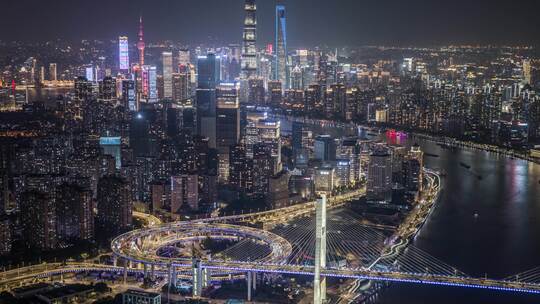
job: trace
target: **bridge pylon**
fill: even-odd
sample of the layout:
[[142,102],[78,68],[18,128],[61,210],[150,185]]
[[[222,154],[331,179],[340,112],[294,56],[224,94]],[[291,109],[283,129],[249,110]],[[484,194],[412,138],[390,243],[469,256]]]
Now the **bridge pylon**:
[[322,194],[320,199],[317,200],[316,205],[316,223],[315,232],[316,236],[315,243],[315,264],[314,287],[314,304],[321,304],[326,302],[326,277],[321,276],[321,269],[326,268],[326,211],[327,199],[325,194]]
[[193,279],[192,284],[193,282],[193,297],[197,298],[202,296],[202,290],[205,286],[206,285],[205,281],[208,280],[204,277],[206,277],[205,270],[203,269],[201,260],[197,259],[193,259],[192,269]]

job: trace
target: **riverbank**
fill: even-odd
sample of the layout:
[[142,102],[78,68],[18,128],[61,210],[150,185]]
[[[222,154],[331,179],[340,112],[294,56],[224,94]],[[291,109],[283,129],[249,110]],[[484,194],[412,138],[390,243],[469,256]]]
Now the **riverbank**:
[[484,144],[458,140],[453,138],[447,137],[440,137],[419,133],[410,133],[413,138],[418,138],[423,140],[430,141],[437,144],[447,148],[467,148],[501,155],[512,158],[517,158],[529,161],[540,165],[540,159],[532,157],[523,152],[516,151],[512,149],[503,148],[498,146],[488,144]]

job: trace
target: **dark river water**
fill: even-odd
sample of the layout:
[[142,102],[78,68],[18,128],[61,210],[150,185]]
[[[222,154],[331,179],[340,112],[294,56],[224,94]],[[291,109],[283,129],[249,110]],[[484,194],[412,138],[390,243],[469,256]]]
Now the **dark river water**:
[[[472,276],[487,276],[491,278],[502,278],[540,266],[540,165],[517,159],[512,159],[481,151],[464,149],[448,150],[430,142],[418,141],[424,151],[441,156],[437,157],[425,157],[427,167],[442,170],[448,174],[443,179],[443,192],[433,212],[413,243],[417,247]],[[395,284],[382,293],[377,303],[540,303],[540,295],[525,295],[514,293],[449,287],[421,286],[409,284]],[[470,165],[470,170],[461,166],[460,162]],[[479,215],[476,219],[474,213]]]
[[[451,150],[442,148],[431,142],[410,139],[403,144],[418,142],[424,151],[440,157],[425,156],[425,166],[446,172],[442,180],[443,191],[435,208],[420,232],[413,241],[414,246],[472,276],[496,278],[502,278],[540,266],[540,165],[476,150],[462,149]],[[405,304],[430,303],[540,303],[540,295],[527,295],[518,293],[464,288],[394,283],[379,295],[374,303],[401,303]],[[351,130],[332,130],[331,133],[350,133]],[[470,165],[470,169],[460,166],[461,162]],[[284,122],[285,133],[290,124]]]

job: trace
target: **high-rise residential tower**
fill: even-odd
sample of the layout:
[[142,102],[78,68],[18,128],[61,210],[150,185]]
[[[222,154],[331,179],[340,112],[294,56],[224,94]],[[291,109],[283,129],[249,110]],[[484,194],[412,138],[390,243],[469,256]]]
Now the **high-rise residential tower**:
[[276,8],[275,31],[275,55],[274,76],[275,80],[281,81],[282,85],[285,89],[289,88],[287,73],[287,38],[286,25],[285,10],[285,6],[281,5],[277,5]]

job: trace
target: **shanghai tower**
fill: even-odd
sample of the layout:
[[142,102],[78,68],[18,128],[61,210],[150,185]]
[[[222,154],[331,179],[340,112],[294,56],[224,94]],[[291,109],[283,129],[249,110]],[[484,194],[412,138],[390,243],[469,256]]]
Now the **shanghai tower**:
[[274,79],[281,81],[282,87],[285,88],[289,88],[288,80],[287,65],[287,38],[286,27],[285,6],[281,5],[277,5],[276,8],[275,31],[275,58],[274,75]]

